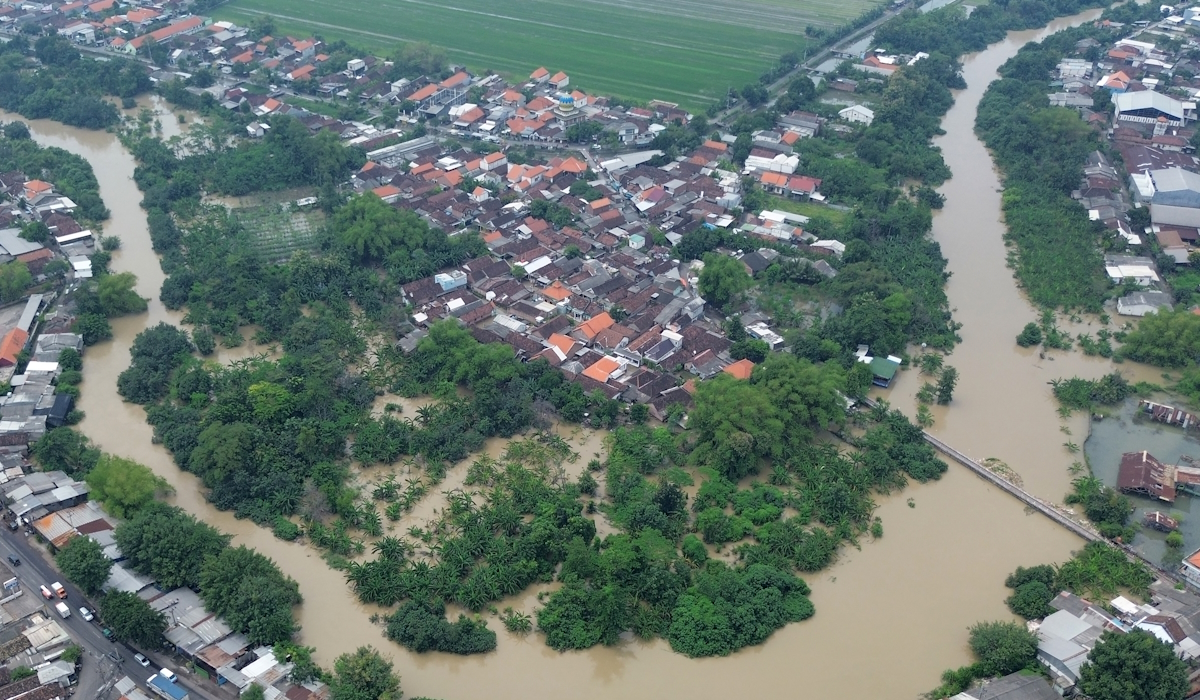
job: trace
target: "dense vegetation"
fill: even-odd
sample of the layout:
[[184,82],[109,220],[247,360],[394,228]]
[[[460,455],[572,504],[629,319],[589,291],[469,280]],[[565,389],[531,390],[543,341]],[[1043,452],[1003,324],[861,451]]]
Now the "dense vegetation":
[[[1103,542],[1090,542],[1070,560],[1060,566],[1044,565],[1017,568],[1004,582],[1013,592],[1006,601],[1011,611],[1027,619],[1039,619],[1054,612],[1049,604],[1059,591],[1066,590],[1086,598],[1107,597],[1124,590],[1145,596],[1154,577],[1142,564],[1132,562],[1119,550]],[[1025,669],[1040,671],[1036,657],[1038,638],[1024,624],[1013,622],[978,623],[970,629],[970,646],[977,659],[977,663],[943,672],[941,686],[930,693],[930,697],[945,698],[967,690],[976,680],[1005,675]],[[1139,649],[1124,652],[1115,647],[1106,652],[1098,652],[1099,644],[1088,660],[1099,667],[1090,672],[1095,677],[1102,676],[1107,680],[1091,685],[1092,689],[1121,687],[1110,680],[1114,676],[1126,678],[1138,675],[1140,668],[1168,673],[1172,680],[1161,685],[1174,687],[1174,675],[1180,670],[1164,662],[1157,652],[1141,648],[1142,642],[1130,642]],[[1157,700],[1181,700],[1182,695],[1138,696],[1132,685],[1126,685],[1121,693],[1091,697],[1153,697]],[[1144,687],[1158,687],[1158,683],[1146,683]],[[1159,644],[1172,656],[1169,647]],[[1136,659],[1145,653],[1143,660]]]
[[1074,377],[1065,380],[1055,379],[1050,382],[1054,396],[1065,409],[1090,411],[1099,406],[1111,406],[1119,403],[1134,393],[1134,388],[1116,371],[1095,380],[1090,380]]
[[[43,147],[33,141],[29,136],[27,129],[14,131],[4,128],[4,138],[0,138],[0,171],[22,171],[27,177],[40,179],[53,184],[56,191],[68,197],[78,205],[78,215],[86,221],[98,222],[108,218],[109,212],[100,197],[98,181],[89,162],[84,158],[57,147]],[[0,53],[0,66],[4,55]],[[0,80],[4,74],[0,71]],[[3,89],[0,85],[0,95]]]
[[934,698],[946,698],[957,694],[969,688],[974,680],[1005,675],[1026,669],[1037,670],[1037,636],[1023,625],[1015,622],[980,622],[971,627],[969,633],[969,645],[977,661],[967,666],[945,671],[942,676],[942,685],[929,694]]
[[1124,335],[1119,353],[1121,357],[1162,367],[1173,368],[1191,367],[1200,362],[1200,317],[1186,309],[1174,311],[1163,311],[1146,315],[1139,323],[1137,328]]
[[208,609],[226,620],[235,630],[246,634],[252,644],[272,644],[290,639],[297,629],[291,609],[301,602],[297,584],[283,575],[272,561],[244,547],[229,548],[229,538],[177,508],[154,501],[132,518],[120,524],[115,533],[117,544],[134,570],[155,578],[164,589],[186,586],[198,589]]
[[1136,531],[1136,527],[1130,527],[1128,521],[1134,510],[1132,503],[1115,489],[1104,485],[1094,477],[1087,476],[1077,478],[1073,483],[1073,491],[1064,498],[1067,504],[1082,504],[1086,516],[1098,529],[1102,535],[1111,539],[1131,541]]
[[125,98],[132,104],[133,97],[152,88],[148,72],[142,64],[128,58],[111,58],[101,61],[83,57],[66,37],[55,35],[38,37],[32,46],[24,35],[15,35],[0,48],[0,107],[32,119],[52,119],[73,126],[94,129],[103,129],[116,125],[121,117],[119,111],[105,96]]
[[[1076,42],[1090,35],[1105,46],[1121,29],[1087,26],[1057,33],[1042,42],[1027,44],[1000,69],[1001,79],[991,84],[981,101],[975,126],[1004,174],[1003,208],[1007,227],[1006,240],[1012,247],[1009,261],[1032,300],[1042,306],[1074,308],[1099,313],[1109,290],[1102,263],[1102,251],[1115,244],[1101,223],[1090,221],[1081,205],[1070,198],[1070,192],[1078,186],[1087,154],[1100,146],[1096,133],[1074,110],[1047,105],[1052,68],[1065,56],[1074,52]],[[929,32],[934,15],[946,13],[946,18],[979,30],[965,46],[1002,36],[1004,30],[1038,26],[1054,15],[1071,13],[1107,2],[1061,0],[1053,3],[1035,2],[989,6],[984,13],[972,13],[969,19],[953,18],[958,9],[940,10],[915,20],[913,33],[896,41],[910,41],[919,37],[935,39]],[[1106,17],[1123,22],[1159,17],[1156,9],[1129,5],[1107,12]],[[970,35],[950,33],[951,41]],[[885,28],[884,35],[890,37],[895,28]]]
[[1147,631],[1135,629],[1127,633],[1106,631],[1088,656],[1088,661],[1080,670],[1080,690],[1093,700],[1181,700],[1189,693],[1189,670],[1185,662],[1176,656],[1172,647]]

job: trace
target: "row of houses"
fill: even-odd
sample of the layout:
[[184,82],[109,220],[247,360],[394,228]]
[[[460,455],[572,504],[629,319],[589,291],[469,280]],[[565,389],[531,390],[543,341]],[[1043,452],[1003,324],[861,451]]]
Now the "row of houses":
[[286,679],[291,665],[275,658],[271,649],[252,648],[245,636],[234,632],[225,621],[208,611],[198,595],[188,587],[164,591],[152,580],[128,568],[114,536],[119,521],[103,511],[98,503],[88,500],[88,486],[61,472],[28,472],[10,456],[0,456],[0,464],[11,464],[0,475],[0,492],[3,496],[11,526],[25,525],[57,551],[74,537],[87,537],[99,544],[113,565],[104,590],[128,592],[139,596],[169,621],[164,637],[175,652],[215,678],[219,686],[229,684],[240,692],[253,683],[272,690],[270,697],[284,694],[295,700],[327,697],[328,690],[322,683],[294,684]]

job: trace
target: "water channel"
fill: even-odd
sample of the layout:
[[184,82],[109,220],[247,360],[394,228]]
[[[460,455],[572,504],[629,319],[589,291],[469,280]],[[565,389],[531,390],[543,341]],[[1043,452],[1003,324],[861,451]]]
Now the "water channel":
[[[28,122],[37,142],[80,153],[93,164],[112,217],[105,230],[124,242],[111,267],[137,274],[139,292],[152,300],[147,314],[115,320],[113,340],[86,351],[81,407],[88,415],[80,429],[105,450],[143,462],[175,486],[174,503],[268,556],[299,583],[305,602],[299,610],[302,642],[318,647],[317,659],[327,667],[337,655],[369,643],[393,656],[407,695],[453,699],[731,697],[787,694],[808,698],[913,698],[936,685],[941,670],[969,662],[965,629],[976,621],[1007,618],[1002,580],[1015,566],[1063,560],[1082,543],[1041,516],[1026,513],[1019,503],[953,464],[943,480],[879,499],[885,537],[844,550],[836,566],[809,578],[818,614],[811,620],[783,628],[765,644],[722,659],[691,660],[673,653],[665,643],[626,642],[617,647],[562,654],[550,650],[536,634],[522,639],[500,631],[499,651],[478,658],[411,654],[383,639],[368,617],[378,610],[357,604],[339,573],[327,567],[312,548],[275,539],[270,532],[210,507],[195,478],[178,470],[163,447],[154,444],[141,407],[123,403],[115,391],[116,376],[128,365],[130,344],[139,331],[160,321],[179,322],[157,299],[163,275],[151,249],[139,193],[133,181],[134,161],[112,134],[79,130],[44,121]],[[1059,376],[1104,374],[1110,366],[1072,352],[1048,362],[1015,347],[1013,337],[1035,313],[1017,290],[1004,262],[997,179],[988,156],[973,134],[975,106],[996,68],[1027,41],[1097,16],[1096,10],[1054,23],[1048,30],[1010,34],[1006,41],[964,61],[967,85],[947,117],[939,143],[956,177],[943,188],[948,200],[933,229],[954,272],[948,289],[965,340],[950,358],[962,376],[951,412],[935,411],[939,436],[975,457],[1000,457],[1019,472],[1034,492],[1058,501],[1068,482],[1070,461],[1046,381]],[[922,380],[912,371],[905,373],[889,398],[897,405],[909,404]],[[533,611],[537,600],[529,593],[502,604]],[[596,436],[584,436],[576,448],[589,460]],[[227,360],[262,350],[248,345],[222,357]],[[163,113],[165,136],[177,129],[174,118]],[[1071,423],[1080,442],[1085,427]]]

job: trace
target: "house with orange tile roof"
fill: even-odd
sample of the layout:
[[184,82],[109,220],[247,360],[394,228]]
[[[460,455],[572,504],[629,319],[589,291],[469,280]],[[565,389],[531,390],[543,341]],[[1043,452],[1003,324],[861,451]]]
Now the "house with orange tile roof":
[[431,83],[418,90],[409,96],[407,99],[413,102],[420,104],[425,102],[434,96],[439,90],[437,85]]
[[538,67],[530,76],[530,80],[536,82],[544,82],[548,80],[550,76],[549,71],[544,67]]
[[152,9],[144,8],[137,8],[128,11],[125,16],[127,21],[140,27],[149,24],[154,20],[160,16],[160,13]]
[[506,89],[501,96],[501,102],[507,106],[520,106],[525,104],[526,100],[525,96],[521,92],[511,89]]
[[308,79],[315,73],[316,67],[314,64],[309,64],[296,69],[290,72],[284,76],[284,79],[290,82],[292,81]]
[[573,338],[559,333],[553,333],[547,340],[548,344],[558,349],[564,357],[571,357],[580,346]]
[[108,10],[115,6],[115,0],[101,0],[99,1],[88,5],[87,8],[88,12],[95,13],[100,13]]
[[601,383],[606,383],[609,379],[617,370],[621,369],[621,365],[613,359],[604,355],[601,359],[584,370],[583,375]]
[[523,138],[535,138],[538,130],[544,126],[544,122],[515,118],[507,121],[506,125],[509,131],[514,137]]
[[559,71],[552,76],[549,80],[550,84],[555,88],[561,90],[569,85],[569,77],[565,72]]
[[18,356],[24,349],[29,337],[27,332],[19,328],[13,328],[0,342],[0,367],[16,366]]
[[710,140],[704,142],[702,147],[708,149],[720,152],[724,152],[728,149],[728,145],[722,142]]
[[762,170],[760,173],[760,182],[765,190],[777,194],[782,194],[788,185],[789,176],[784,173]]
[[755,364],[747,359],[741,359],[723,368],[724,372],[729,374],[737,379],[744,380],[749,379]]
[[577,330],[581,333],[584,338],[590,341],[601,331],[614,325],[615,321],[607,312],[602,312],[601,314],[594,316],[586,322],[580,325]]
[[462,127],[468,127],[484,119],[486,115],[482,108],[476,106],[460,114],[454,123],[455,126]]
[[442,81],[439,86],[444,89],[449,89],[464,86],[470,82],[470,75],[464,71],[459,71],[450,77]]
[[553,108],[556,104],[551,100],[544,96],[538,96],[526,104],[526,109],[535,113],[544,112]]
[[253,50],[248,50],[230,59],[230,62],[234,64],[240,64],[244,63],[247,64],[253,62],[255,55]]
[[573,90],[571,94],[575,107],[578,108],[587,106],[588,102],[588,96],[584,93],[578,90]]
[[282,102],[273,98],[269,98],[254,110],[257,115],[264,116],[278,110],[283,104]]
[[481,203],[490,199],[491,194],[489,190],[481,186],[477,186],[468,197],[475,203]]
[[194,33],[205,27],[209,20],[205,17],[193,16],[169,25],[153,32],[135,38],[126,45],[126,52],[137,53],[146,41],[152,39],[157,43],[161,43],[175,37]]
[[560,281],[556,280],[549,286],[541,290],[541,294],[548,300],[554,302],[558,302],[563,301],[571,296],[572,292]]
[[587,165],[582,161],[574,157],[569,157],[556,163],[551,161],[552,165],[559,168],[563,172],[581,174],[587,171]]
[[387,184],[372,190],[372,192],[386,203],[392,203],[398,200],[403,192],[395,185]]
[[436,166],[432,163],[423,163],[413,167],[410,171],[410,174],[415,175],[420,175],[435,169]]
[[507,169],[508,163],[506,156],[503,152],[495,152],[483,157],[480,167],[483,171],[499,170]]
[[29,203],[32,204],[44,197],[54,193],[53,184],[40,180],[30,180],[25,183],[23,192],[25,200]]
[[879,71],[893,72],[899,68],[898,64],[886,62],[874,55],[867,57],[863,62],[863,64]]
[[611,206],[612,204],[611,200],[607,197],[603,197],[588,203],[589,211],[595,215]]

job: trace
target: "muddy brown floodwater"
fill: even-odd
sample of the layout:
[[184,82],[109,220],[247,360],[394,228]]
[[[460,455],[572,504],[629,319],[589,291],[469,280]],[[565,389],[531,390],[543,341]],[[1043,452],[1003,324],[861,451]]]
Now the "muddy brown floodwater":
[[[1050,352],[1040,358],[1038,348],[1021,348],[1014,342],[1024,325],[1041,315],[1015,283],[1012,270],[1005,264],[1004,226],[1000,219],[1001,182],[986,150],[973,131],[979,101],[998,68],[1024,44],[1097,15],[1096,10],[1053,23],[1050,29],[1010,33],[1007,40],[965,59],[963,72],[968,88],[956,94],[956,102],[941,124],[946,134],[935,139],[954,176],[940,190],[947,200],[944,209],[934,214],[933,233],[949,263],[948,297],[963,340],[945,360],[960,372],[951,407],[932,407],[935,423],[930,431],[951,446],[978,460],[998,458],[1019,474],[1029,492],[1058,503],[1070,488],[1072,462],[1083,460],[1082,453],[1070,453],[1064,442],[1082,446],[1087,435],[1087,416],[1081,412],[1066,420],[1059,418],[1049,381],[1076,376],[1095,379],[1116,369],[1131,381],[1162,381],[1158,370],[1134,363],[1115,365],[1105,358],[1085,356],[1080,350]],[[906,411],[914,406],[915,394],[926,380],[915,370],[906,370],[888,398]],[[1061,318],[1058,325],[1065,330],[1095,334],[1103,326],[1094,318],[1073,323]]]
[[[1019,503],[953,464],[943,480],[879,499],[886,536],[845,549],[835,566],[810,578],[817,616],[777,632],[768,642],[726,658],[693,660],[672,653],[666,643],[629,641],[618,646],[564,654],[551,651],[537,634],[521,639],[501,630],[498,651],[481,657],[411,654],[385,640],[368,618],[376,609],[358,604],[340,576],[305,545],[282,542],[263,529],[209,506],[195,477],[178,471],[163,447],[154,444],[142,408],[122,402],[115,389],[116,376],[127,366],[132,339],[148,325],[181,320],[156,300],[163,276],[151,247],[133,176],[134,161],[114,136],[36,120],[28,123],[37,141],[86,156],[96,170],[105,203],[114,214],[105,231],[124,240],[112,268],[137,273],[140,293],[151,299],[148,313],[114,322],[114,340],[86,350],[81,407],[88,414],[80,428],[104,450],[144,462],[175,487],[174,503],[272,558],[299,583],[305,602],[299,610],[302,642],[317,647],[321,664],[367,643],[393,656],[407,695],[442,697],[448,700],[570,697],[584,699],[688,697],[705,698],[784,695],[808,698],[914,698],[937,684],[941,670],[969,662],[965,628],[978,621],[1005,618],[1003,577],[1016,566],[1064,560],[1081,542],[1039,515],[1027,514]],[[968,89],[959,94],[939,140],[955,176],[943,189],[948,201],[933,228],[954,272],[948,291],[965,340],[950,358],[962,376],[951,412],[938,411],[935,433],[976,457],[1000,457],[1017,470],[1036,493],[1057,500],[1066,486],[1070,461],[1046,382],[1059,376],[1104,374],[1109,365],[1071,353],[1046,362],[1015,348],[1013,337],[1035,313],[1014,286],[1001,240],[998,182],[987,154],[972,132],[977,101],[997,68],[1025,42],[1097,15],[1092,11],[1055,23],[1046,31],[1019,33],[964,62]],[[921,381],[909,371],[892,392],[894,403],[910,402]],[[600,438],[581,433],[570,438],[583,463],[592,457]],[[529,593],[501,603],[530,611],[536,607],[535,595]],[[158,102],[166,137],[179,127]],[[221,356],[225,361],[263,350],[248,345]],[[447,476],[447,483],[461,482],[460,465]],[[1084,426],[1072,424],[1081,443]]]

